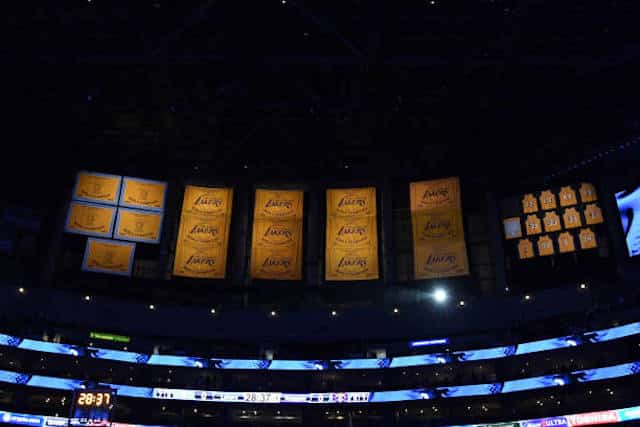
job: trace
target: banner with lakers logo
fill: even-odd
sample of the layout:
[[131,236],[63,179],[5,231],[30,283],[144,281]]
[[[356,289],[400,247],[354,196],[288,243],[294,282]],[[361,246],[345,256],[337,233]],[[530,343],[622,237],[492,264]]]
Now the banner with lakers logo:
[[67,217],[65,223],[65,231],[71,233],[100,237],[111,237],[113,232],[113,227],[115,216],[115,207],[101,205],[76,201],[71,201],[69,207]]
[[295,190],[273,190],[257,189],[255,195],[255,202],[252,239],[251,266],[251,277],[255,279],[288,280],[300,280],[302,276],[302,236],[303,214],[303,191]]
[[379,278],[376,197],[376,189],[372,187],[366,188],[338,189],[327,189],[326,259],[325,280],[336,281],[370,280]]
[[82,271],[107,273],[119,275],[130,276],[132,269],[135,247],[135,243],[121,242],[118,241],[90,238],[87,240],[82,267]]
[[119,205],[127,207],[152,210],[160,211],[164,209],[167,184],[166,182],[156,181],[145,179],[128,177],[124,177],[119,201]]
[[122,177],[115,175],[98,173],[96,172],[80,171],[77,175],[75,184],[72,195],[72,199],[114,205],[117,203],[120,192],[120,188]]
[[117,218],[114,238],[124,240],[148,243],[159,243],[160,239],[162,220],[163,216],[161,212],[154,212],[131,209],[123,208],[119,208]]
[[186,186],[183,201],[181,218],[173,270],[173,275],[196,278],[221,279],[225,277],[226,273],[228,243],[231,218],[233,191],[231,188],[213,188],[193,186]]
[[427,279],[465,275],[469,274],[469,269],[463,225],[459,178],[455,177],[443,179],[410,183],[410,190],[411,211],[413,230],[414,252],[414,270],[416,279]]

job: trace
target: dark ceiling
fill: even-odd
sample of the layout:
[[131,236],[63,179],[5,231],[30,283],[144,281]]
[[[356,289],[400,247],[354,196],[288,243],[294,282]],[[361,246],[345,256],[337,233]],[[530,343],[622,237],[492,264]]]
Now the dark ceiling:
[[516,181],[534,176],[546,176],[602,149],[634,137],[638,110],[640,58],[639,3],[635,1],[458,0],[332,1],[322,0],[198,1],[148,1],[81,0],[40,5],[23,3],[22,10],[6,11],[3,28],[12,47],[0,51],[6,65],[5,93],[17,100],[10,108],[19,115],[16,154],[32,158],[32,168],[65,173],[72,167],[93,167],[108,170],[133,168],[152,177],[195,168],[228,175],[248,173],[294,177],[332,174],[349,166],[349,173],[434,176],[459,174]]

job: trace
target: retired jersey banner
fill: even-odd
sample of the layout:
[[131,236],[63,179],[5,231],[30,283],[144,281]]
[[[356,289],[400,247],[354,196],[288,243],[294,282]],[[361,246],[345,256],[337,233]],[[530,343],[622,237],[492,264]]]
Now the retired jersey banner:
[[233,192],[232,188],[213,188],[194,186],[186,186],[184,196],[173,270],[174,275],[194,278],[223,279],[226,275],[228,244],[231,219]]
[[103,237],[112,237],[114,221],[116,214],[116,208],[108,206],[89,203],[76,201],[70,202],[64,230],[69,233],[81,234],[90,236]]
[[326,257],[325,279],[332,281],[370,280],[379,278],[377,227],[376,190],[373,186],[366,188],[338,189],[327,189]]
[[77,175],[75,184],[72,195],[73,200],[79,200],[114,205],[118,202],[122,177],[116,175],[104,174],[95,172],[79,171]]
[[469,268],[464,234],[459,179],[455,177],[428,181],[410,183],[411,218],[412,217],[414,249],[414,270],[416,279],[426,279],[466,275],[469,274]]
[[257,279],[286,280],[302,280],[302,236],[303,214],[303,191],[297,190],[275,190],[257,189],[255,195],[255,202],[252,241],[251,266],[251,277]]
[[161,234],[161,230],[163,215],[161,212],[154,212],[124,208],[119,208],[117,218],[114,237],[117,239],[148,243],[159,243]]
[[119,201],[119,205],[127,207],[152,210],[160,211],[164,209],[167,184],[166,182],[156,181],[138,178],[124,177]]
[[82,271],[93,272],[97,272],[128,276],[131,275],[135,249],[135,243],[90,238],[87,240],[82,267]]

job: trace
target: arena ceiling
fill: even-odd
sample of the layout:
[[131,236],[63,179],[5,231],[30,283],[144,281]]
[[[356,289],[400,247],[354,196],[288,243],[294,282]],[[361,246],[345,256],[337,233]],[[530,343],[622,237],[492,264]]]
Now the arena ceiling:
[[[46,170],[82,167],[135,167],[157,176],[159,171],[194,170],[243,174],[249,169],[268,176],[323,176],[348,167],[350,175],[409,174],[431,176],[461,174],[490,179],[543,177],[636,135],[640,34],[637,30],[638,4],[633,1],[578,2],[477,0],[327,1],[322,0],[204,1],[195,2],[83,0],[59,5],[21,5],[22,10],[6,12],[4,28],[17,48],[0,52],[8,65],[5,93],[16,97],[22,132],[15,147],[28,157],[36,145],[42,154],[33,166]],[[106,153],[98,162],[95,152]]]

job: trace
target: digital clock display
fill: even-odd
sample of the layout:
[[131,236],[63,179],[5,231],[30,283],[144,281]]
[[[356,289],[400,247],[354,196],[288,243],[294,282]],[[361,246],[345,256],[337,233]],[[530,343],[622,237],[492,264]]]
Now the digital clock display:
[[91,406],[98,407],[107,406],[111,405],[111,392],[81,392],[77,394],[76,405],[81,406]]
[[110,425],[110,414],[114,404],[115,391],[108,389],[94,390],[77,390],[74,394],[73,406],[69,424],[72,426],[106,426]]

